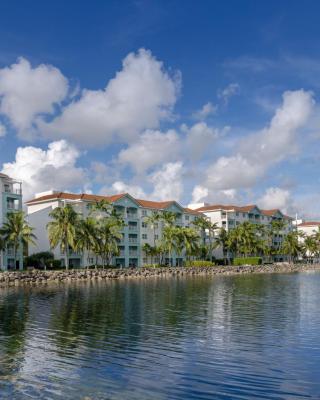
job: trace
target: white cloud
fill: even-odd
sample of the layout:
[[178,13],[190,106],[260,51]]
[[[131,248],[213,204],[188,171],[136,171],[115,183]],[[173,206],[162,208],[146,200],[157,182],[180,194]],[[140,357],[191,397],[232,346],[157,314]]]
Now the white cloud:
[[50,143],[47,150],[31,146],[17,148],[15,161],[6,163],[3,166],[2,172],[14,178],[22,181],[23,185],[23,190],[24,200],[30,199],[37,192],[53,189],[62,190],[69,190],[77,188],[84,188],[86,180],[86,173],[84,169],[76,166],[76,163],[80,155],[79,151],[73,146],[69,144],[64,140],[61,140]]
[[146,171],[151,167],[168,161],[175,157],[180,150],[179,138],[177,134],[174,130],[170,130],[165,133],[158,131],[148,130],[141,134],[138,140],[126,149],[120,151],[118,158],[119,162],[123,164],[130,164],[137,173],[142,173]]
[[271,187],[266,189],[265,193],[257,200],[257,204],[264,209],[274,209],[278,208],[286,212],[291,205],[291,195],[288,190],[277,187]]
[[202,108],[194,113],[193,116],[194,119],[203,120],[204,120],[210,116],[210,115],[214,115],[217,111],[217,106],[213,105],[211,102],[207,102],[209,103],[204,104]]
[[33,69],[28,60],[19,57],[18,62],[0,70],[0,113],[8,117],[12,124],[18,131],[19,135],[24,138],[29,138],[32,134],[33,129],[32,125],[36,116],[45,113],[52,113],[54,110],[54,104],[58,104],[66,97],[68,89],[68,82],[58,69],[51,66],[42,64]]
[[7,133],[5,125],[3,125],[0,121],[0,137],[4,137],[6,134]]
[[160,121],[172,117],[172,110],[177,98],[180,87],[180,76],[171,77],[164,69],[162,63],[152,56],[150,51],[141,49],[136,53],[130,53],[123,61],[122,70],[110,81],[104,90],[83,90],[80,99],[71,103],[64,108],[61,115],[49,123],[40,122],[39,127],[47,135],[54,137],[58,134],[63,135],[79,143],[91,146],[101,145],[110,143],[116,138],[121,141],[127,142],[133,140],[143,130],[157,128]]
[[221,157],[215,162],[207,168],[207,175],[205,181],[201,184],[209,190],[209,197],[214,195],[215,190],[224,190],[250,188],[256,183],[259,178],[262,178],[269,168],[279,162],[287,158],[297,150],[297,135],[300,129],[304,127],[307,122],[314,105],[313,94],[302,90],[297,91],[290,91],[283,93],[283,103],[276,111],[269,126],[257,133],[243,139],[236,146],[237,150],[235,154],[227,157]]
[[210,148],[214,141],[224,132],[207,125],[205,122],[199,122],[190,127],[183,125],[181,127],[182,132],[186,133],[185,143],[186,145],[186,153],[190,156],[193,161],[197,161],[203,156],[206,151],[210,151]]
[[218,93],[218,97],[222,100],[225,105],[227,105],[231,97],[232,97],[238,94],[240,90],[240,87],[238,83],[232,83]]
[[208,188],[204,187],[200,185],[196,185],[193,190],[192,195],[192,203],[197,203],[208,196],[209,192]]
[[108,191],[110,194],[127,193],[136,198],[145,198],[146,196],[145,192],[144,191],[140,186],[132,184],[132,185],[124,183],[123,181],[117,181],[113,183],[111,187]]
[[149,181],[154,185],[153,193],[150,197],[157,200],[175,200],[179,201],[182,195],[183,191],[182,175],[183,173],[183,166],[182,162],[177,162],[173,163],[167,163],[160,169],[154,173],[149,177]]

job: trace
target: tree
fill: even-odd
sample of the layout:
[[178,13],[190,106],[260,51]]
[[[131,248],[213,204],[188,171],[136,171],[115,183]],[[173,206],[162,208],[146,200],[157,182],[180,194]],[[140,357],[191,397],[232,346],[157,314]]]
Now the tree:
[[30,244],[35,244],[36,237],[33,232],[34,228],[29,225],[25,218],[25,215],[23,211],[16,212],[11,212],[7,214],[7,219],[0,230],[0,235],[2,238],[2,244],[3,248],[7,245],[12,246],[15,265],[16,267],[17,256],[17,252],[19,247],[26,248],[30,242]]
[[162,212],[161,219],[163,220],[165,227],[168,226],[173,226],[177,218],[177,214],[174,212],[167,210],[166,210]]
[[89,215],[88,217],[79,221],[78,229],[76,229],[75,249],[82,252],[87,251],[87,263],[89,266],[90,253],[97,249],[98,243],[97,244],[98,238],[98,227],[97,220]]
[[177,233],[182,237],[183,248],[184,246],[186,253],[186,258],[188,259],[192,256],[194,256],[199,253],[200,246],[199,245],[200,239],[199,234],[193,229],[188,227],[179,228]]
[[51,211],[49,215],[52,220],[47,225],[47,227],[51,249],[53,249],[60,245],[61,250],[66,256],[66,269],[70,268],[69,267],[69,248],[76,250],[76,244],[77,230],[79,227],[79,216],[72,206],[69,204],[67,204],[63,207],[57,207]]
[[213,223],[207,218],[200,216],[201,217],[196,217],[194,221],[193,220],[193,225],[198,229],[203,239],[203,245],[206,246],[206,236],[208,239],[208,249],[207,253],[211,254],[210,255],[210,260],[212,260],[212,254],[214,247],[214,243],[215,233],[218,228],[217,223]]
[[219,233],[218,234],[215,238],[214,246],[217,247],[221,246],[223,254],[224,262],[226,264],[228,258],[229,244],[229,240],[228,233],[225,228],[223,228],[223,227],[219,229]]
[[109,216],[102,218],[99,222],[97,233],[98,237],[96,251],[100,256],[102,260],[103,268],[107,262],[107,266],[112,264],[112,257],[119,254],[119,250],[118,243],[121,240],[122,236],[121,230],[123,230],[124,222],[118,218],[113,216]]
[[302,249],[302,247],[299,242],[299,240],[300,234],[296,231],[292,231],[287,234],[284,239],[282,243],[281,250],[284,254],[289,256],[289,263],[293,263],[300,253]]
[[304,240],[302,248],[307,258],[308,262],[311,262],[311,260],[316,254],[318,250],[318,247],[317,242],[315,239],[314,235],[310,236],[308,236],[304,237]]
[[161,218],[161,215],[157,212],[153,212],[152,215],[149,216],[145,218],[145,221],[149,227],[150,226],[153,230],[153,246],[156,247],[156,228]]
[[162,235],[161,247],[162,249],[168,256],[171,267],[172,265],[172,255],[174,250],[176,250],[177,246],[177,232],[176,227],[168,225],[163,228]]

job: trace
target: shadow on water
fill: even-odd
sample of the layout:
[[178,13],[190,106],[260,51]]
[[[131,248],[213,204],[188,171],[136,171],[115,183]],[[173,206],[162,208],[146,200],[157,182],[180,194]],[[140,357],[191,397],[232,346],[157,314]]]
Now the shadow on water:
[[89,397],[95,399],[214,399],[254,398],[277,399],[320,398],[320,386],[317,376],[320,361],[319,332],[320,315],[316,306],[320,299],[320,274],[288,274],[252,275],[229,277],[160,278],[156,279],[100,282],[87,282],[65,285],[52,285],[45,288],[19,288],[0,291],[0,386],[2,398],[37,398],[68,399]]

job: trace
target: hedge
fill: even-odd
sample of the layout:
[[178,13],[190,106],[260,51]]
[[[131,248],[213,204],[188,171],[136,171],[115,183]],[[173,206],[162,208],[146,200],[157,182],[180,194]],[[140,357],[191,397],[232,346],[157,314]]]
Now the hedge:
[[260,257],[241,257],[237,258],[234,258],[233,261],[233,265],[237,266],[244,265],[261,265],[262,263],[262,258]]
[[197,260],[193,261],[187,261],[185,265],[187,267],[212,267],[216,265],[213,262],[209,261],[200,260]]

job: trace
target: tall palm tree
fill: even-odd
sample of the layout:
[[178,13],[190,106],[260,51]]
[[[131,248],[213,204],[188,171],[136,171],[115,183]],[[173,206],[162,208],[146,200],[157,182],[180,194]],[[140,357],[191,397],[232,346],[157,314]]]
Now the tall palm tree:
[[173,226],[177,218],[177,214],[174,212],[168,210],[164,210],[162,213],[161,218],[163,221],[165,226]]
[[214,246],[213,244],[215,237],[215,233],[218,229],[218,227],[217,223],[213,223],[207,218],[200,216],[202,217],[196,217],[192,224],[196,227],[197,227],[201,234],[201,236],[203,240],[203,245],[206,246],[206,236],[208,239],[208,252],[210,255],[210,259],[211,261],[213,257],[212,253],[213,253]]
[[177,227],[168,225],[163,228],[162,235],[162,247],[165,253],[168,254],[169,261],[171,266],[172,266],[172,259],[173,251],[175,251],[177,247]]
[[123,229],[123,225],[121,221],[117,218],[113,217],[104,217],[100,222],[98,229],[98,243],[97,250],[102,260],[103,268],[106,264],[111,265],[112,261],[112,257],[119,254],[119,250],[118,243],[122,236],[121,230]]
[[284,254],[289,256],[289,262],[292,263],[298,257],[302,250],[302,246],[299,242],[299,238],[300,234],[296,231],[292,231],[287,234],[282,243],[281,250]]
[[312,258],[316,255],[317,251],[318,248],[317,243],[313,235],[311,236],[306,236],[304,239],[302,248],[307,258],[308,262],[311,262]]
[[214,247],[220,247],[223,249],[222,250],[224,262],[225,265],[228,260],[229,248],[229,240],[228,233],[224,227],[220,228],[218,234],[215,238]]
[[8,245],[12,246],[13,250],[15,266],[17,261],[17,252],[20,247],[25,248],[30,244],[35,244],[36,237],[33,232],[34,228],[29,225],[25,218],[25,215],[23,211],[19,211],[17,212],[11,212],[7,214],[7,218],[0,230],[0,234],[2,237],[2,246]]
[[186,258],[188,259],[192,256],[199,254],[200,245],[200,237],[198,233],[194,229],[187,227],[182,227],[184,228],[180,228],[180,234],[182,235],[183,241],[183,245],[185,249],[186,254]]
[[156,228],[161,218],[161,215],[157,212],[155,212],[148,216],[144,219],[148,226],[150,226],[153,230],[153,246],[156,247]]
[[90,253],[94,251],[97,247],[98,233],[98,225],[96,219],[90,216],[79,221],[78,229],[76,229],[75,249],[82,252],[87,251],[87,263],[89,266]]
[[52,210],[49,215],[52,220],[47,224],[47,228],[48,232],[50,245],[52,249],[53,249],[60,245],[61,250],[66,256],[66,269],[70,268],[69,267],[69,248],[75,251],[76,247],[76,237],[80,219],[78,214],[70,204],[67,204],[63,207],[58,207]]

